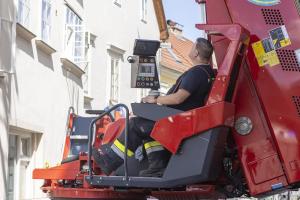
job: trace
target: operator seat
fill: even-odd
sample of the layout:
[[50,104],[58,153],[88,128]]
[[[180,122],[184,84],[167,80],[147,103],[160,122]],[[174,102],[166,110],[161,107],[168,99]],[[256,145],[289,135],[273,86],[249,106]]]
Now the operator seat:
[[[214,181],[218,177],[222,167],[222,159],[224,151],[224,148],[229,128],[225,127],[217,127],[186,139],[181,145],[176,154],[172,155],[163,176],[160,181],[155,183],[152,187],[156,187],[169,188],[200,182]],[[150,120],[157,121],[160,119],[184,112],[180,110],[154,104],[134,103],[132,105],[133,113],[137,116],[145,118]],[[146,160],[140,163],[136,159],[128,159],[129,176],[137,176],[138,172],[134,170],[147,168]],[[116,175],[119,176],[124,176],[124,168],[123,166],[117,170]],[[142,166],[137,167],[137,165],[141,164]],[[147,186],[151,187],[148,183]]]

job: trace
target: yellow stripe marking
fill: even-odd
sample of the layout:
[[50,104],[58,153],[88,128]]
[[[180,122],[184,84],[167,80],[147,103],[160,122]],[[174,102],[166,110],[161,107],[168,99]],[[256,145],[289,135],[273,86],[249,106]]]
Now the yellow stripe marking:
[[[125,154],[125,146],[120,142],[116,139],[114,142],[114,145],[121,151]],[[131,150],[127,149],[127,155],[130,157],[134,155],[134,154]]]
[[162,146],[159,142],[155,141],[150,141],[152,142],[148,142],[144,144],[144,146],[146,150],[152,147],[161,146]]

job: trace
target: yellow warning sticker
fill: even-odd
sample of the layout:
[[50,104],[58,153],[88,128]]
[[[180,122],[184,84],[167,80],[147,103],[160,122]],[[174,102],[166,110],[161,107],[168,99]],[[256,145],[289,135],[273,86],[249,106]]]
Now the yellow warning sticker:
[[268,65],[271,67],[280,64],[280,63],[279,59],[275,50],[271,39],[269,38],[267,38],[260,41],[253,43],[252,46],[255,55],[257,60],[260,67],[262,67],[266,65]]
[[257,59],[259,66],[261,66],[261,67],[265,65],[264,62],[264,58],[265,52],[261,41],[259,41],[254,43],[253,42],[252,47],[254,51],[254,53]]
[[272,51],[266,54],[264,58],[266,61],[267,59],[267,65],[268,63],[270,67],[272,67],[276,65],[280,64],[280,61],[275,50],[273,51]]
[[278,27],[270,31],[269,33],[273,43],[273,45],[276,50],[287,46],[291,45],[291,41],[286,28],[283,24],[283,26]]

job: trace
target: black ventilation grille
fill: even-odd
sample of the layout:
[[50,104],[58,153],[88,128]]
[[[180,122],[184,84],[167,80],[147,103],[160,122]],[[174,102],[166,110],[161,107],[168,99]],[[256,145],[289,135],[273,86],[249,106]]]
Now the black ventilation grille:
[[280,50],[276,50],[277,53],[283,70],[286,71],[291,71],[300,72],[300,66],[299,64],[294,50],[278,49]]
[[300,96],[292,96],[292,99],[296,107],[297,112],[299,117],[300,117]]
[[261,9],[263,16],[265,20],[266,24],[271,25],[284,25],[284,21],[280,12],[280,10],[276,9]]
[[299,15],[300,15],[300,0],[295,0],[295,5]]

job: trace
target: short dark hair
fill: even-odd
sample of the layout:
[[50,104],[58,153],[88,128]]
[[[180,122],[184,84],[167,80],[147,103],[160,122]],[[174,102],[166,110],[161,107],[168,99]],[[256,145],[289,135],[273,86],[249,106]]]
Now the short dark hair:
[[197,38],[196,43],[196,49],[198,52],[199,57],[202,57],[200,58],[207,60],[205,61],[209,61],[210,60],[213,53],[213,47],[210,41],[204,38]]

